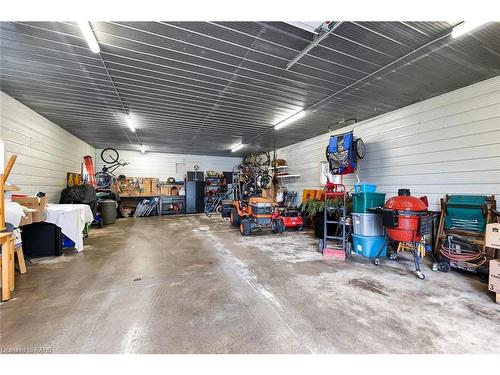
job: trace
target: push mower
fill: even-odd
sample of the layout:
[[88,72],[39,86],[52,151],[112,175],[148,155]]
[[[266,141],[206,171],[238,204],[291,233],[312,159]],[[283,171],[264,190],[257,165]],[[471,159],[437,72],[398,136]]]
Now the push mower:
[[303,230],[304,224],[303,218],[300,212],[296,210],[286,209],[281,212],[277,211],[273,212],[273,218],[281,219],[284,225],[285,229],[294,228],[298,230]]

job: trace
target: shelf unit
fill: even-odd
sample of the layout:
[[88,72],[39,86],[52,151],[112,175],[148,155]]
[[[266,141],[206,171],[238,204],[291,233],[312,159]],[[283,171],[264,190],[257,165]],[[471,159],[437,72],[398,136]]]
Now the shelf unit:
[[[177,181],[173,182],[164,182],[160,183],[159,215],[170,215],[181,214],[185,213],[185,195],[179,195],[179,190],[185,186],[184,181]],[[172,188],[176,187],[177,194],[172,194]],[[169,207],[173,207],[172,209]]]
[[183,186],[184,188],[184,181],[175,181],[177,182],[170,183],[164,182],[159,185],[160,196],[176,196],[176,194],[172,194],[172,189],[175,187],[178,193]]
[[224,178],[225,177],[207,177],[209,176],[205,177],[205,186],[206,188],[215,187],[219,187],[224,186],[226,185],[222,184],[221,183]]
[[159,195],[158,194],[154,195],[124,195],[120,194],[119,197],[122,198],[150,198],[159,197]]
[[[165,195],[161,195],[159,202],[159,209],[160,215],[164,215],[185,214],[185,195],[171,195],[169,196]],[[180,209],[170,209],[171,204],[173,206],[175,205],[178,207],[180,204]]]
[[[273,169],[278,172],[277,178],[279,182],[279,187],[283,190],[284,196],[282,201],[278,203],[278,207],[288,207],[291,202],[289,198],[289,194],[293,193],[293,195],[290,195],[292,202],[295,198],[297,192],[292,192],[288,191],[287,184],[288,182],[292,182],[293,180],[302,177],[297,174],[289,174],[287,165],[283,166],[277,166]],[[285,174],[278,174],[280,173],[287,173]]]
[[[118,202],[119,208],[124,207],[136,209],[139,203],[139,201],[143,199],[158,198],[161,196],[157,194],[155,195],[148,194],[138,195],[126,195],[119,194],[120,201]],[[155,215],[159,215],[159,208],[157,205],[157,207],[154,211]]]
[[286,166],[279,166],[273,167],[270,169],[276,170],[280,173],[286,172],[287,174],[278,174],[277,177],[277,178],[281,179],[288,178],[298,178],[301,176],[297,174],[288,174],[288,173],[287,170],[288,166],[284,165]]
[[215,196],[221,192],[223,187],[227,188],[227,184],[221,183],[226,180],[224,176],[205,176],[205,183],[204,200],[204,204],[205,210],[211,207],[213,200],[212,196]]
[[269,167],[268,170],[276,170],[289,168],[286,166],[276,166],[274,167]]

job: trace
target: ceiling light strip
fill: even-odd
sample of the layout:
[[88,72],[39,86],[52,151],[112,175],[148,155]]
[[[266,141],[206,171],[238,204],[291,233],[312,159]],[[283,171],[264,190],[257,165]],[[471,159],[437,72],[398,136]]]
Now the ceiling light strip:
[[102,63],[107,75],[120,102],[121,106],[124,111],[126,116],[126,120],[130,129],[136,136],[136,138],[139,143],[141,152],[145,154],[145,147],[142,143],[137,133],[132,119],[129,112],[125,106],[121,97],[112,78],[107,66],[100,52],[100,47],[95,36],[91,27],[90,22],[86,21],[79,21],[78,24],[84,36],[91,51],[98,55]]
[[110,82],[117,97],[124,112],[127,117],[127,121],[129,125],[130,130],[134,133],[139,144],[140,145],[142,145],[142,143],[130,116],[129,110],[125,107],[125,105],[119,93],[112,77],[109,71],[105,61],[102,56],[100,52],[99,51],[98,55],[102,63]]
[[458,25],[453,28],[451,34],[452,38],[456,39],[463,35],[468,33],[485,24],[487,22],[477,21],[464,21]]
[[77,22],[84,36],[91,51],[95,53],[99,53],[100,51],[100,47],[93,32],[89,22],[87,21],[79,21]]
[[241,144],[236,145],[231,148],[231,152],[235,152],[239,150],[245,146],[243,143],[239,143]]
[[305,114],[306,114],[304,110],[301,110],[299,111],[291,116],[290,116],[284,120],[281,121],[277,123],[274,127],[275,130],[278,130],[292,123],[305,116]]

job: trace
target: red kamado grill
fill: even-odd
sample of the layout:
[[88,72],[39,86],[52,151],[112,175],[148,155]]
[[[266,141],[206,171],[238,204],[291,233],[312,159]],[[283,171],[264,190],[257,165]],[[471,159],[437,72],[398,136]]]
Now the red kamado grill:
[[398,196],[392,197],[385,203],[383,213],[383,223],[387,230],[387,234],[393,241],[418,243],[423,235],[430,233],[432,223],[431,218],[427,213],[427,204],[421,199],[410,195],[410,189],[398,189]]

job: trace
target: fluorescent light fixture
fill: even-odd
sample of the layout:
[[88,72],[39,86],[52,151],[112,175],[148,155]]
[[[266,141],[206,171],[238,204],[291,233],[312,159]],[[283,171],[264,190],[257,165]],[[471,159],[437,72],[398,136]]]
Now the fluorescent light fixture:
[[323,23],[323,21],[311,21],[307,22],[303,21],[295,21],[293,22],[284,22],[286,23],[314,34],[318,34],[317,30]]
[[239,143],[241,144],[235,145],[235,146],[231,148],[231,152],[235,152],[239,150],[245,146],[243,143]]
[[291,116],[284,120],[277,123],[274,127],[275,130],[278,130],[284,127],[301,118],[305,116],[306,112],[304,110],[300,110],[300,111]]
[[452,31],[451,35],[454,39],[458,38],[463,35],[470,32],[486,23],[487,22],[473,21],[464,21],[458,25],[453,28]]
[[126,116],[126,120],[129,127],[132,132],[135,132],[136,130],[131,116],[129,115],[131,114],[127,114]]
[[146,149],[144,145],[140,145],[140,150],[142,154],[143,152],[143,155],[146,151]]
[[91,51],[95,53],[99,53],[100,52],[100,48],[90,25],[88,21],[81,21],[77,22],[84,36]]

